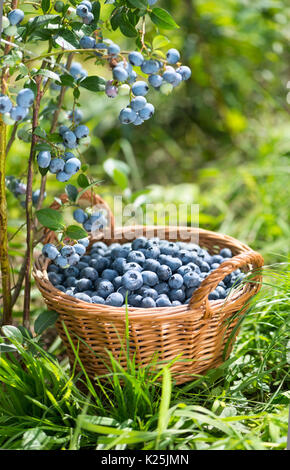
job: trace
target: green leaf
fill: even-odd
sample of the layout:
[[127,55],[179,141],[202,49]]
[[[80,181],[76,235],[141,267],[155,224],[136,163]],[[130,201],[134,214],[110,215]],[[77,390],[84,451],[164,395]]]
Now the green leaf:
[[73,240],[78,240],[87,237],[87,233],[82,227],[75,225],[72,225],[68,226],[64,234]]
[[19,343],[22,343],[23,339],[23,337],[21,333],[17,327],[10,325],[6,325],[2,327],[2,331],[5,336],[11,340],[13,340]]
[[59,212],[53,209],[49,208],[44,208],[46,209],[41,209],[37,211],[36,210],[36,215],[40,223],[45,227],[49,228],[49,229],[54,231],[59,230],[63,230],[65,226],[62,214]]
[[79,41],[76,35],[71,31],[63,28],[58,31],[58,36],[54,37],[54,41],[63,49],[72,50],[79,47]]
[[34,330],[37,335],[42,334],[42,332],[48,328],[53,326],[55,323],[58,317],[58,313],[54,311],[44,311],[39,315],[35,321],[34,326]]
[[123,190],[125,190],[128,186],[128,180],[127,175],[119,170],[120,169],[115,168],[113,172],[113,179],[118,186]]
[[89,185],[90,184],[88,179],[85,174],[80,174],[77,179],[77,181],[78,185],[82,188],[87,188]]
[[78,100],[80,96],[80,93],[79,88],[75,88],[73,91],[73,95],[76,100]]
[[133,37],[137,36],[137,31],[133,25],[130,22],[125,12],[122,12],[121,18],[119,23],[119,27],[121,31],[125,36],[129,37]]
[[154,23],[159,27],[165,29],[170,29],[179,28],[179,27],[174,20],[170,14],[165,10],[161,8],[153,8],[151,12],[149,13],[152,21]]
[[42,0],[41,3],[41,7],[44,13],[45,13],[49,10],[50,6],[50,0]]
[[17,351],[17,349],[14,345],[10,344],[1,343],[0,346],[0,354],[3,353],[9,352],[13,352]]
[[46,132],[38,126],[34,129],[33,133],[38,136],[44,138],[46,138]]
[[77,198],[78,194],[78,190],[77,189],[74,185],[68,184],[67,184],[65,188],[65,191],[70,201],[75,202]]
[[105,84],[106,82],[104,78],[96,76],[89,76],[84,79],[79,83],[82,87],[94,92],[104,91],[105,89]]
[[100,10],[101,6],[99,1],[96,1],[92,3],[92,13],[94,16],[94,22],[97,22],[99,20],[100,16]]
[[158,35],[155,37],[154,38],[152,43],[153,49],[157,49],[162,48],[167,46],[169,42],[170,42],[168,38],[162,35]]
[[147,4],[147,0],[129,0],[129,2],[132,6],[138,8],[143,9],[145,8],[146,10]]
[[62,86],[66,86],[73,87],[74,85],[74,78],[69,74],[61,74],[59,78]]
[[[49,144],[45,143],[37,143],[35,146],[35,150],[38,151],[51,151],[51,146]],[[39,169],[40,171],[40,168]]]
[[59,74],[56,73],[52,71],[44,69],[43,69],[36,71],[35,75],[41,75],[47,78],[54,80],[58,82],[60,82],[60,78]]

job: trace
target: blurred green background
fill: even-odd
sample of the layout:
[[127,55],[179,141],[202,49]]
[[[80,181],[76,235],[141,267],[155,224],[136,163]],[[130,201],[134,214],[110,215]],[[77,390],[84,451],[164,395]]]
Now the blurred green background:
[[[84,91],[80,100],[86,123],[91,128],[91,144],[83,148],[83,161],[89,164],[89,174],[101,183],[98,190],[111,205],[114,194],[122,194],[127,202],[132,202],[137,206],[149,202],[165,204],[169,202],[200,204],[200,227],[226,233],[240,239],[263,253],[267,263],[285,261],[288,249],[289,227],[290,81],[288,94],[287,83],[290,79],[289,62],[290,20],[290,6],[288,1],[248,0],[160,0],[159,5],[169,10],[181,28],[159,33],[168,37],[168,47],[177,47],[181,52],[183,63],[192,67],[192,77],[169,96],[163,96],[153,89],[147,97],[157,108],[154,117],[139,127],[119,125],[118,112],[129,100],[124,96],[112,100],[103,95]],[[28,144],[16,140],[9,155],[7,174],[24,174],[28,158]],[[24,220],[24,215],[15,199],[8,194],[10,229],[12,234]],[[64,189],[51,174],[48,182],[46,206]],[[110,70],[97,67],[92,60],[82,63],[90,74],[98,74],[110,78]],[[21,239],[15,238],[11,245],[11,255],[22,256]],[[145,34],[148,41],[155,34],[154,25],[148,21]],[[134,40],[124,39],[122,48],[135,49]],[[68,111],[72,106],[72,93],[68,91],[65,104]],[[119,34],[108,31],[103,35],[120,42]],[[103,19],[110,14],[111,5],[103,7]],[[111,167],[118,168],[119,177],[112,179]],[[33,190],[39,187],[40,177],[35,175]],[[80,56],[75,55],[74,60],[81,61]],[[51,97],[57,97],[56,92],[51,92]],[[49,128],[44,120],[41,126]]]

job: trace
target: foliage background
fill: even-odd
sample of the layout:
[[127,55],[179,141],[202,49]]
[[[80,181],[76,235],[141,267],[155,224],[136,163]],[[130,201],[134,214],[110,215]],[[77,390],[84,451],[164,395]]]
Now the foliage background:
[[[85,119],[92,132],[91,145],[84,151],[84,158],[90,166],[90,174],[101,182],[99,190],[110,204],[114,194],[122,194],[126,200],[140,204],[147,202],[169,203],[194,203],[200,205],[200,227],[223,232],[238,238],[263,254],[267,265],[280,262],[279,275],[273,275],[268,282],[269,291],[256,305],[242,330],[235,353],[237,358],[236,370],[228,369],[225,384],[216,385],[215,378],[193,386],[183,393],[178,390],[173,402],[179,404],[179,396],[188,404],[193,402],[219,412],[220,402],[236,406],[240,402],[238,413],[262,413],[245,431],[255,428],[248,443],[235,438],[224,443],[215,433],[200,437],[201,441],[227,448],[284,448],[287,430],[285,406],[289,400],[289,387],[285,349],[289,335],[286,328],[289,321],[289,284],[286,280],[289,231],[290,82],[289,60],[290,20],[290,7],[287,0],[160,0],[159,4],[170,11],[181,28],[168,33],[169,45],[181,51],[184,63],[192,67],[192,78],[167,98],[151,91],[151,99],[156,109],[155,116],[141,127],[121,126],[117,118],[119,111],[126,103],[126,97],[113,100],[86,91],[82,98]],[[28,147],[22,141],[16,141],[9,155],[7,173],[17,175],[26,168]],[[13,196],[8,194],[10,234],[24,222],[23,214]],[[11,261],[16,273],[19,260],[23,254],[23,237],[21,233],[10,244]],[[63,188],[52,176],[48,184],[47,206]],[[120,168],[125,177],[114,182],[108,174],[108,161]],[[40,295],[35,288],[33,292],[33,307],[35,315],[41,311]],[[105,75],[103,71],[96,70],[92,61],[83,64],[88,71]],[[151,426],[144,411],[142,430]],[[73,103],[69,92],[66,97],[67,110]],[[271,427],[264,411],[273,413]],[[132,48],[132,40],[123,42],[123,48]],[[23,301],[16,308],[20,316]],[[149,39],[151,26],[148,22],[147,33]],[[109,37],[118,41],[117,35],[113,33]],[[34,189],[39,188],[39,181],[35,180]],[[275,443],[263,446],[260,441]],[[29,407],[20,412],[29,413]],[[172,447],[178,448],[178,439]],[[156,410],[146,410],[154,415]],[[111,5],[104,10],[110,12]]]

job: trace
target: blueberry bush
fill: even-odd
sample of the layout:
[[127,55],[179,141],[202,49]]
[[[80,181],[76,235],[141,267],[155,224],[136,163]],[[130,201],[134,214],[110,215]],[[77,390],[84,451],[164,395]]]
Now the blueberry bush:
[[[81,154],[90,141],[88,125],[83,124],[82,101],[82,91],[86,89],[93,93],[104,93],[110,98],[117,98],[118,94],[127,97],[127,106],[119,111],[120,124],[139,126],[152,117],[155,111],[154,105],[145,98],[151,88],[167,95],[191,76],[191,69],[182,63],[179,51],[174,48],[166,49],[167,39],[159,34],[159,28],[169,30],[179,27],[168,11],[155,5],[155,1],[136,0],[105,2],[114,5],[104,19],[102,14],[103,2],[86,0],[65,2],[48,0],[32,2],[28,14],[25,2],[13,0],[2,5],[1,18],[1,71],[0,122],[1,144],[0,219],[1,229],[0,250],[3,309],[3,323],[12,322],[12,309],[24,284],[23,320],[25,325],[29,324],[31,281],[31,270],[33,249],[41,239],[40,234],[41,226],[58,232],[59,245],[45,244],[43,254],[54,261],[61,268],[76,265],[83,254],[84,239],[91,230],[101,229],[108,223],[103,212],[85,212],[78,208],[78,190],[93,189],[95,184],[88,174],[88,168]],[[8,247],[6,197],[6,187],[18,199],[26,214],[26,253],[12,294]],[[7,175],[5,169],[7,156],[16,138],[30,144],[26,175]],[[46,194],[47,178],[52,175],[63,184],[68,197],[68,203],[63,205],[60,213],[53,209],[43,207]],[[98,74],[89,75],[77,58],[94,63],[96,69],[110,69],[112,78],[107,80]],[[112,31],[118,31],[120,35],[130,39],[131,50],[125,51],[109,37]],[[74,206],[74,219],[84,226],[64,224],[63,208]],[[146,19],[156,27],[156,35],[146,39]],[[64,111],[64,98],[67,93],[71,93],[71,108]],[[39,189],[32,187],[38,171],[42,175]],[[77,174],[77,185],[65,184]],[[6,143],[7,132],[11,136]]]

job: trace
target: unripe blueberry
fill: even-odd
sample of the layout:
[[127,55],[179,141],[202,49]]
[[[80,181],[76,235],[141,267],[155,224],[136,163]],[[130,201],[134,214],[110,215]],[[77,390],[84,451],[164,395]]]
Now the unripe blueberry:
[[13,25],[13,26],[18,24],[21,23],[24,17],[24,13],[22,10],[18,9],[14,9],[8,13],[8,18],[11,25]]
[[172,91],[173,89],[173,85],[169,83],[162,83],[160,87],[160,92],[165,95],[169,95]]
[[166,55],[168,63],[172,64],[176,64],[180,59],[180,55],[179,51],[173,48],[169,50],[168,51]]
[[20,90],[17,96],[16,100],[18,105],[24,108],[28,108],[29,107],[33,104],[35,96],[32,90],[28,88],[23,88],[25,89]]
[[5,29],[4,33],[8,36],[15,36],[17,33],[17,26],[11,25],[6,28]]
[[63,1],[59,0],[57,0],[54,5],[54,7],[55,11],[59,12],[59,13],[63,11],[64,5]]
[[10,23],[9,19],[5,16],[3,16],[2,19],[2,31],[9,27]]
[[112,84],[114,83],[113,80],[108,80],[106,83],[105,91],[106,95],[110,98],[115,98],[117,96],[118,92],[118,87]]
[[149,89],[148,85],[146,82],[142,81],[136,81],[132,87],[132,91],[135,96],[144,96],[148,93]]
[[127,84],[123,84],[119,86],[118,91],[119,95],[122,96],[126,96],[130,94],[130,90],[131,90],[129,85]]
[[48,151],[40,151],[37,157],[38,166],[41,168],[48,168],[50,164],[51,160],[51,153]]

